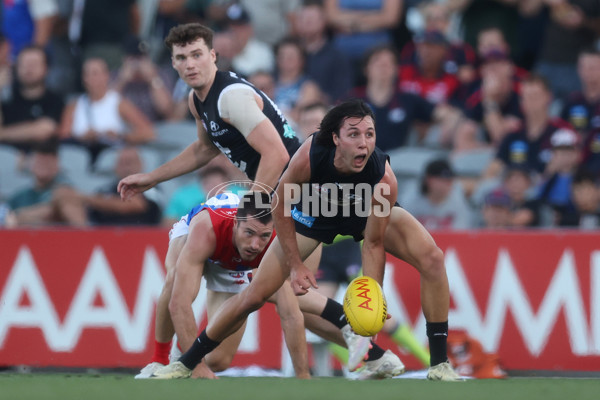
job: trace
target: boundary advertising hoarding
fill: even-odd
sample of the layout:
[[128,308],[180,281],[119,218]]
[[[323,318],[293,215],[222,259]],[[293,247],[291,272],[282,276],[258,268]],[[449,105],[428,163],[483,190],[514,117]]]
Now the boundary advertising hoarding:
[[[165,273],[163,263],[167,245],[167,232],[163,229],[121,229],[0,231],[0,365],[64,366],[71,367],[138,367],[147,364],[153,348],[154,307],[160,293]],[[505,369],[566,370],[596,370],[600,364],[600,233],[544,231],[535,233],[495,232],[435,233],[434,238],[444,251],[451,290],[450,329],[464,330],[481,342],[486,351],[497,353]],[[268,305],[250,318],[240,350],[234,361],[235,366],[259,365],[268,368],[281,368],[283,343],[279,322],[273,306]],[[390,314],[412,325],[417,336],[426,343],[424,319],[420,310],[418,276],[413,268],[396,259],[388,257],[384,288]],[[198,319],[204,320],[203,296],[193,305]],[[382,333],[377,340],[385,347],[396,348]],[[418,368],[418,364],[400,352],[408,367]]]

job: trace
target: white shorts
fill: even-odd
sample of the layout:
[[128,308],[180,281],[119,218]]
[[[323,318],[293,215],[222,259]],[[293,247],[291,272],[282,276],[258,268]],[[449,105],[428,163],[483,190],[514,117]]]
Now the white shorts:
[[213,262],[207,262],[204,271],[204,277],[206,281],[206,289],[217,292],[238,293],[245,289],[250,283],[252,276],[252,270],[240,271],[234,271],[220,267],[220,266]]
[[[203,275],[206,281],[206,288],[216,292],[239,293],[249,285],[252,274],[252,270],[242,271],[234,271],[220,267],[219,265],[209,260],[205,266]],[[189,231],[189,226],[187,222],[188,215],[184,215],[173,226],[169,233],[169,242],[179,237],[187,235]]]
[[187,224],[188,214],[182,216],[180,220],[178,222],[174,223],[170,231],[169,232],[169,242],[176,238],[187,235],[189,232],[189,225]]

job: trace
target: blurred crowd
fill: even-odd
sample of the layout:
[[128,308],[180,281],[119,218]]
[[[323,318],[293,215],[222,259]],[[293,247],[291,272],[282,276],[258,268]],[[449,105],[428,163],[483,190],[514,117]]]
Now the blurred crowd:
[[430,230],[449,229],[552,227],[600,229],[600,0],[35,0],[2,0],[0,52],[0,226],[14,227],[56,224],[79,227],[140,224],[169,226],[222,182],[245,178],[222,157],[190,176],[161,184],[130,202],[122,202],[115,188],[120,177],[152,169],[174,156],[195,138],[195,125],[187,104],[188,87],[176,75],[163,40],[170,28],[180,23],[200,22],[214,29],[219,69],[235,71],[269,96],[280,108],[303,140],[318,129],[319,121],[334,103],[352,97],[364,98],[376,114],[377,146],[388,153],[399,182],[399,202]]

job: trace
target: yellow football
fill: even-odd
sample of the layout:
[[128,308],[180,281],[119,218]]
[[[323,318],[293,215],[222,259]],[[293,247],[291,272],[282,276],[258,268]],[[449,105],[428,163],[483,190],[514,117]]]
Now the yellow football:
[[368,337],[373,336],[381,330],[387,317],[387,304],[382,290],[377,281],[370,277],[366,276],[356,277],[349,285],[344,296],[343,308],[348,322],[355,333],[359,335]]

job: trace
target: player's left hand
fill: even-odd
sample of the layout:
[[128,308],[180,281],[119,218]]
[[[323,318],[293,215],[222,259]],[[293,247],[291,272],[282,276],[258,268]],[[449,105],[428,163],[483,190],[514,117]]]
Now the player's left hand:
[[304,264],[301,264],[296,267],[291,269],[290,278],[291,285],[295,295],[303,295],[307,293],[309,288],[312,287],[316,289],[318,286],[315,278],[313,274]]

